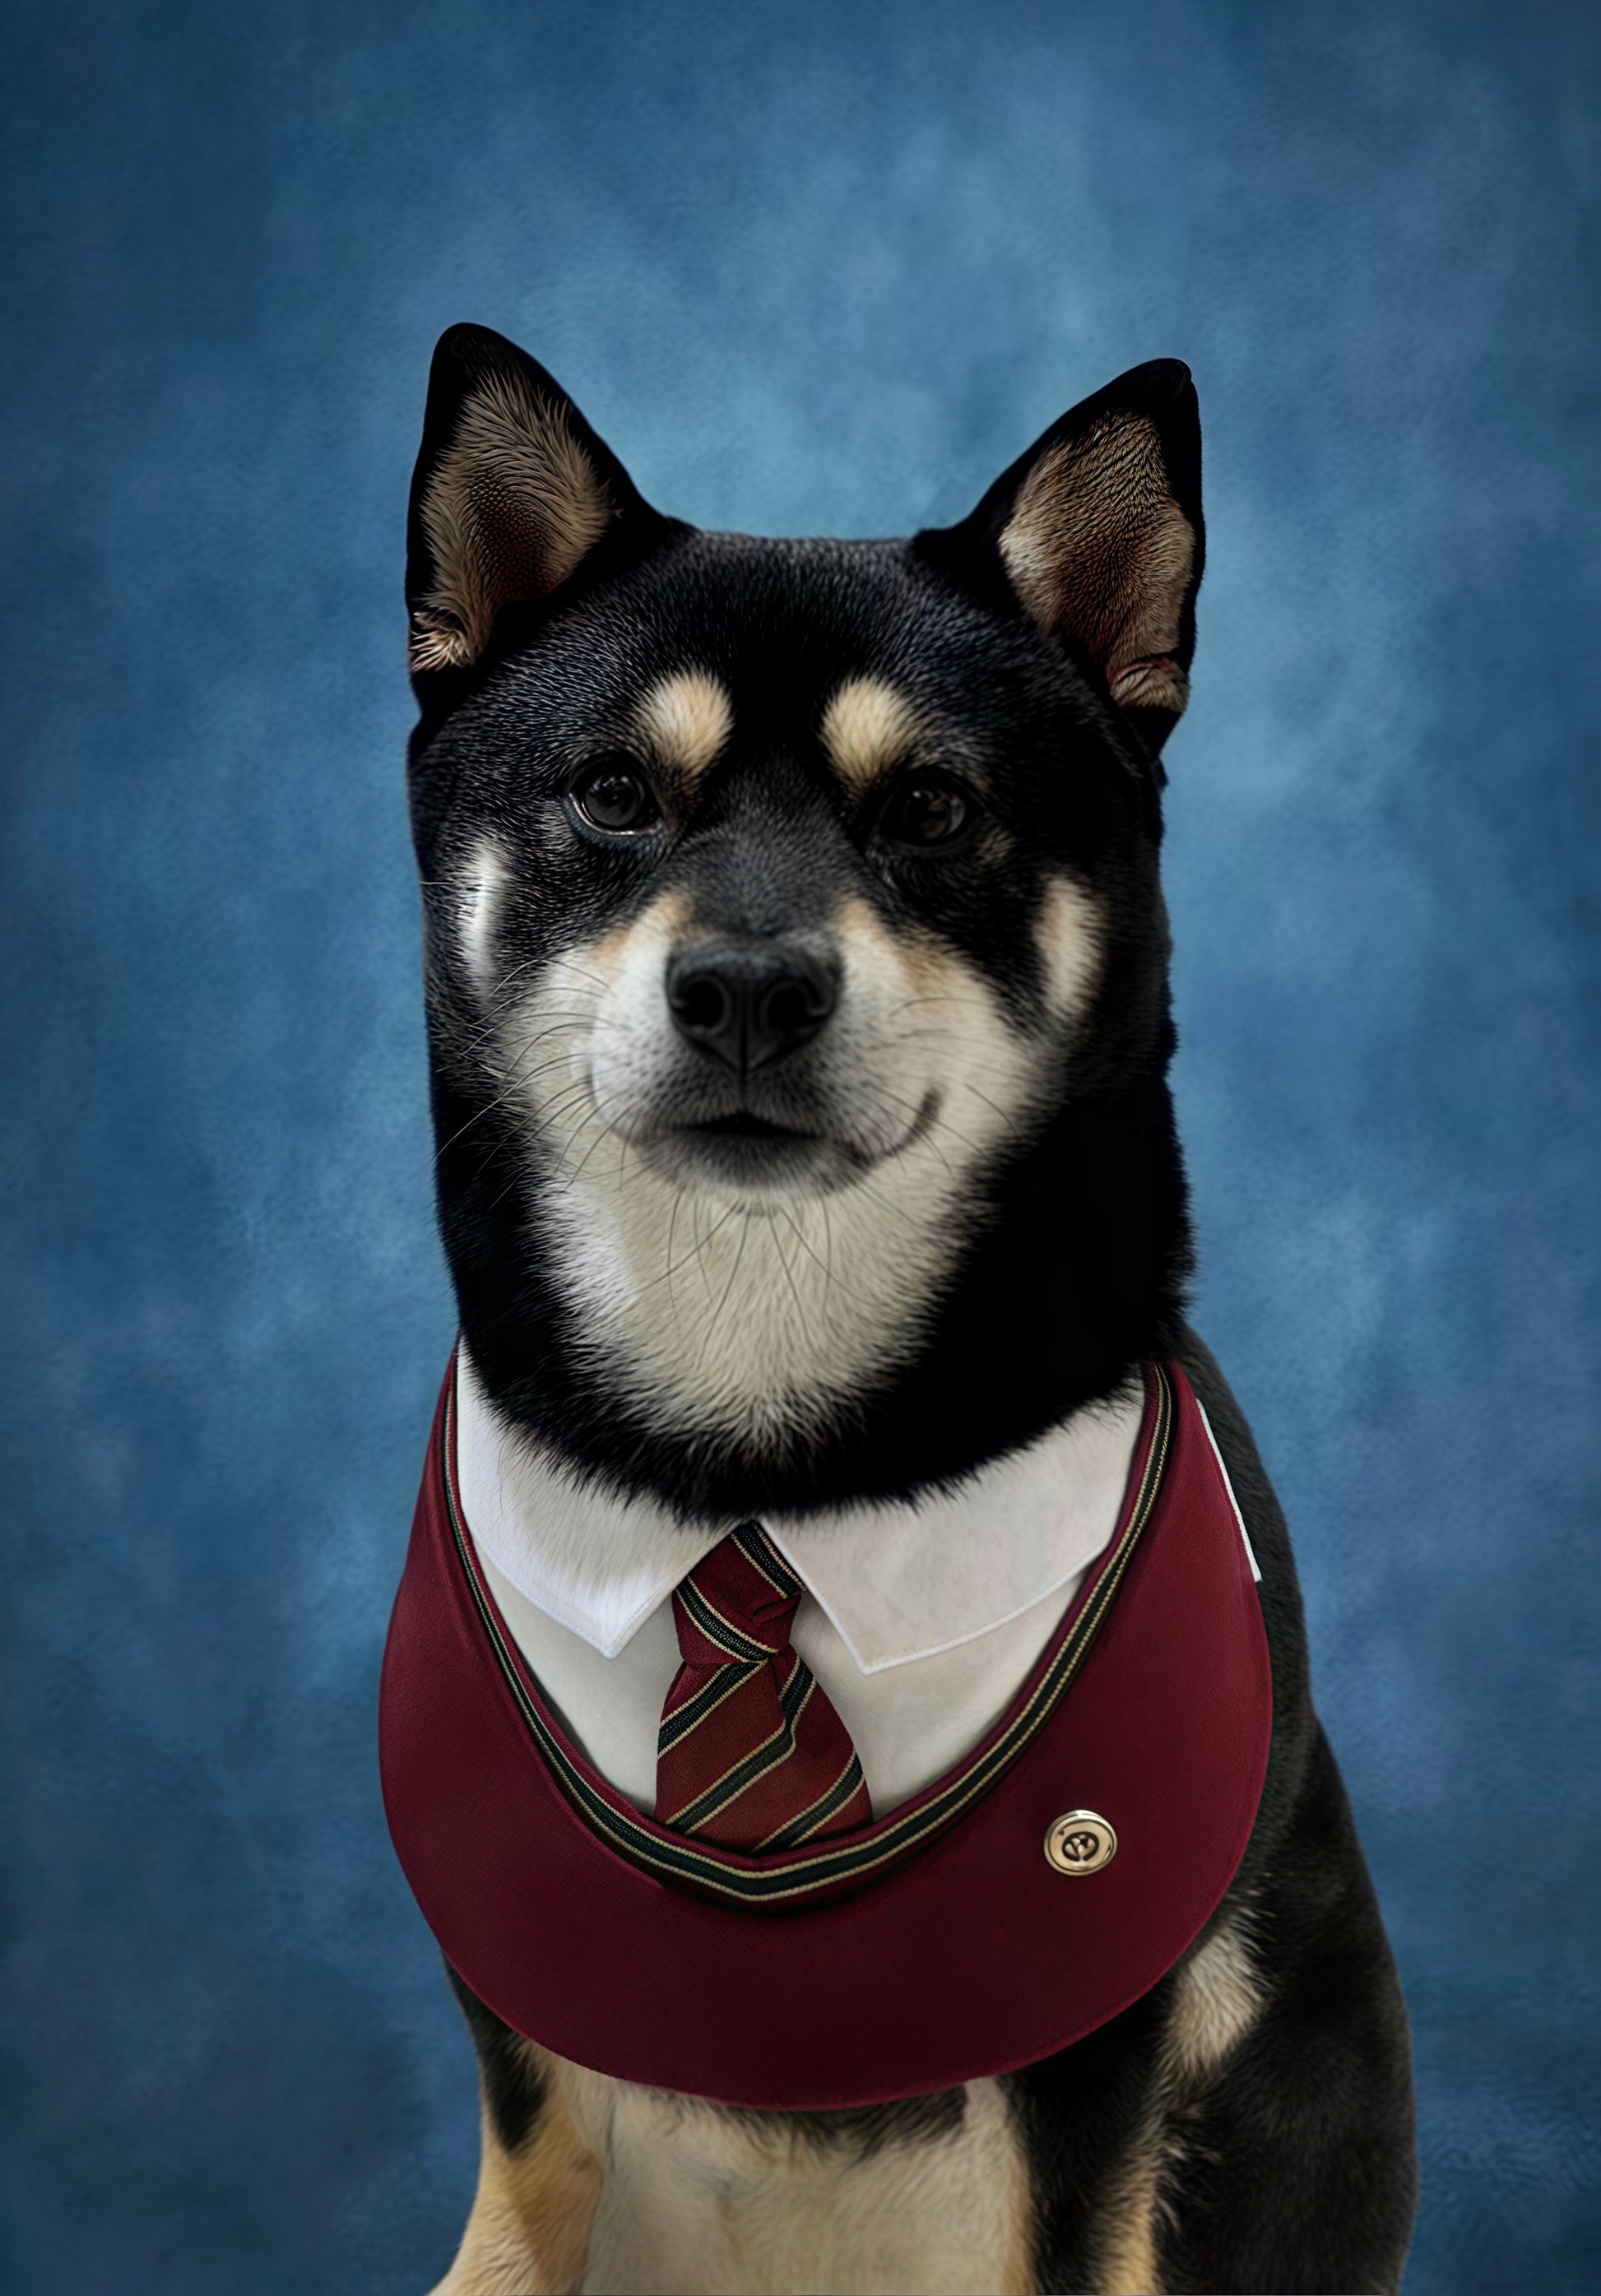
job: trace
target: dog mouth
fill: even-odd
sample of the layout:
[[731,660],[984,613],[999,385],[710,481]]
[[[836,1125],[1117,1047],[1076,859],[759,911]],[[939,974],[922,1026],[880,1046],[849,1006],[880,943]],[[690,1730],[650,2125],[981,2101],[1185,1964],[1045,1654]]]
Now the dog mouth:
[[847,1186],[882,1162],[907,1150],[931,1128],[938,1112],[939,1093],[932,1088],[908,1123],[858,1136],[778,1120],[747,1110],[653,1128],[646,1136],[635,1135],[636,1143],[650,1165],[678,1184],[725,1184],[747,1188],[803,1188],[825,1193]]
[[716,1141],[738,1141],[790,1144],[809,1141],[820,1141],[826,1136],[802,1128],[787,1126],[747,1111],[705,1120],[678,1128],[685,1136]]

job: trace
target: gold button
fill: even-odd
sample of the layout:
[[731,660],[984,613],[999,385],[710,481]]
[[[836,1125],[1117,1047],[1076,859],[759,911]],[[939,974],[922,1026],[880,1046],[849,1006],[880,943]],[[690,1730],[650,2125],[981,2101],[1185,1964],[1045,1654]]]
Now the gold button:
[[1067,1813],[1052,1822],[1045,1838],[1044,1851],[1048,1863],[1060,1873],[1076,1875],[1092,1874],[1108,1866],[1117,1850],[1117,1836],[1109,1822],[1094,1811],[1081,1809]]

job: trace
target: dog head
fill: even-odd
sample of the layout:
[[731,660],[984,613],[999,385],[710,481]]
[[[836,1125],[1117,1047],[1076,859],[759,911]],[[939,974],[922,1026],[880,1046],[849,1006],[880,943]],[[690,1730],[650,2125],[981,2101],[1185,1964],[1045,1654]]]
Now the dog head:
[[[603,1472],[693,1497],[827,1488],[853,1445],[858,1484],[898,1475],[862,1462],[921,1369],[990,1342],[999,1267],[1022,1245],[1047,1275],[1077,1252],[1142,1154],[1114,1112],[1164,1136],[1167,941],[1157,874],[1161,742],[1184,705],[1203,548],[1195,397],[1178,363],[1140,367],[1061,419],[957,527],[902,543],[789,542],[702,533],[655,512],[547,373],[497,335],[458,327],[439,346],[413,495],[407,583],[413,670],[423,717],[412,746],[412,816],[426,898],[426,972],[443,1224],[470,1347],[493,1395]],[[1182,1256],[1176,1165],[1151,1199],[1167,1267]],[[1124,1165],[1093,1201],[1085,1143],[1105,1133]],[[1032,1431],[990,1412],[963,1457]],[[1026,1284],[1010,1310],[1019,1330],[1039,1310]]]

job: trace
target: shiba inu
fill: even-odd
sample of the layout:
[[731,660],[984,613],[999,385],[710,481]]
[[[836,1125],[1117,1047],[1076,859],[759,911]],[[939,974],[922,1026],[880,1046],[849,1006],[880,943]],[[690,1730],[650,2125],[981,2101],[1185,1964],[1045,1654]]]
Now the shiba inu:
[[385,1672],[385,1781],[398,1848],[447,1954],[481,2063],[484,2152],[478,2199],[444,2289],[471,2296],[553,2290],[1395,2290],[1415,2207],[1408,2045],[1398,1985],[1337,1772],[1311,1705],[1300,1602],[1284,1523],[1237,1406],[1184,1315],[1189,1226],[1170,1091],[1169,938],[1159,876],[1163,742],[1186,705],[1203,549],[1196,396],[1178,362],[1137,367],[1063,415],[956,527],[893,542],[767,540],[700,531],[653,510],[550,375],[501,337],[462,326],[437,350],[410,512],[411,813],[421,876],[439,1215],[462,1323]]

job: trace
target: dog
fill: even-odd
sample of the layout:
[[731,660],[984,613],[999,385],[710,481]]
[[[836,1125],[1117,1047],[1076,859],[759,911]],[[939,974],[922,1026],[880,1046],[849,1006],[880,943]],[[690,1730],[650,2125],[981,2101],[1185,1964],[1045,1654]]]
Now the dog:
[[[1196,394],[1180,362],[1137,368],[1063,415],[957,525],[899,542],[785,541],[704,532],[656,512],[548,373],[489,330],[455,327],[436,351],[409,512],[410,813],[420,872],[439,1210],[462,1330],[415,1542],[386,1665],[385,1789],[402,1857],[442,1944],[480,2063],[483,2153],[477,2200],[442,2291],[1395,2291],[1416,2208],[1408,2034],[1398,1982],[1335,1764],[1312,1708],[1301,1610],[1285,1525],[1239,1408],[1184,1313],[1191,1242],[1170,1094],[1170,940],[1159,876],[1165,741],[1186,705],[1203,549]],[[812,1770],[743,1834],[700,1821],[746,1759],[663,1798],[674,1733],[751,1686],[778,1700],[775,1761],[813,1729]],[[1042,1811],[1021,1743],[1047,1685],[1073,1764],[1131,1764],[1118,1808],[1071,1810],[1008,1865],[1001,1816]],[[744,1571],[781,1625],[708,1652],[694,1637],[705,1557]],[[1128,1561],[1176,1460],[1205,1503]],[[1232,1642],[1219,1641],[1172,1574],[1201,1567],[1203,1513]],[[1182,1676],[1197,1720],[1129,1751]],[[756,1904],[774,1877],[824,1893],[817,1913]],[[1171,1651],[1115,1709],[1149,1651],[1163,1585]],[[1150,1913],[1145,1962],[1117,1960]],[[1184,1829],[1208,1793],[1228,1819]]]

